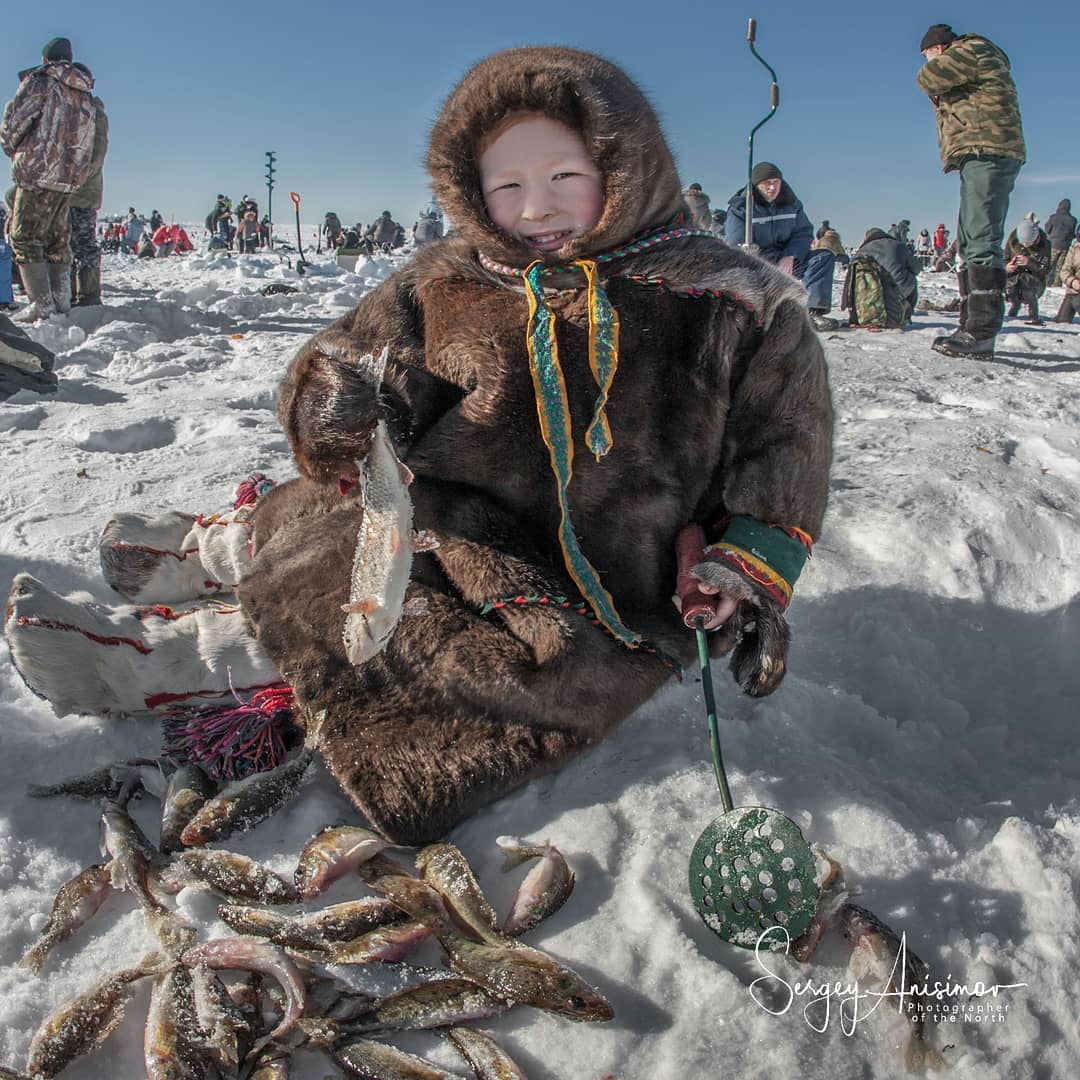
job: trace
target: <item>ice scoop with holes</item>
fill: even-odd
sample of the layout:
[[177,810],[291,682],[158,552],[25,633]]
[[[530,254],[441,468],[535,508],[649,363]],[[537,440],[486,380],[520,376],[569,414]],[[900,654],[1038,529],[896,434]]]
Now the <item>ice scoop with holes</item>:
[[734,807],[721,755],[717,717],[705,625],[714,610],[713,600],[700,592],[690,569],[704,557],[705,537],[700,525],[691,525],[681,530],[676,542],[678,566],[677,588],[684,623],[695,631],[713,766],[724,812],[705,828],[694,847],[690,858],[689,881],[693,903],[707,926],[733,945],[748,948],[784,949],[786,936],[778,931],[761,937],[774,927],[783,927],[792,941],[807,929],[817,909],[820,892],[816,857],[797,824],[778,810],[762,806]]

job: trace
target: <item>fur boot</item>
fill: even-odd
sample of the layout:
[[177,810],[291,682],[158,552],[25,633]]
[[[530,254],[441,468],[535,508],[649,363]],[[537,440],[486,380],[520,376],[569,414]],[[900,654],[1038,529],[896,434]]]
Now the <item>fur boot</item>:
[[173,511],[153,517],[139,514],[117,514],[107,523],[99,543],[99,552],[103,573],[110,586],[127,599],[136,603],[175,603],[232,591],[250,567],[251,514],[254,508],[246,506],[207,518]]
[[20,266],[20,273],[24,289],[30,302],[28,306],[17,313],[13,318],[18,322],[33,322],[48,318],[55,313],[56,309],[54,302],[48,264],[42,263],[25,263]]
[[234,701],[233,691],[248,692],[281,682],[275,666],[258,645],[239,607],[210,603],[176,612],[166,607],[111,607],[59,597],[26,573],[15,578],[5,610],[5,632],[15,667],[33,692],[46,699],[59,717],[75,712],[108,715],[138,715],[183,704],[213,705]]
[[70,311],[72,304],[72,276],[70,263],[48,263],[49,280],[55,309],[58,313],[66,313]]

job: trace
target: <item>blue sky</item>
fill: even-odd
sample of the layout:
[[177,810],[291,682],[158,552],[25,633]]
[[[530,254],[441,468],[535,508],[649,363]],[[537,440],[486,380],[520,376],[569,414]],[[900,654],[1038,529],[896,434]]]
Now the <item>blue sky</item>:
[[0,37],[0,79],[13,95],[17,71],[38,61],[43,43],[56,34],[72,38],[77,58],[91,67],[111,119],[104,212],[159,209],[169,218],[202,221],[218,192],[255,195],[265,210],[264,151],[278,152],[274,220],[293,220],[288,191],[300,192],[305,222],[334,208],[344,221],[370,221],[385,207],[409,227],[429,195],[422,163],[428,129],[449,89],[474,61],[498,49],[523,44],[564,44],[602,53],[621,65],[642,85],[658,109],[685,184],[695,180],[722,206],[745,178],[748,129],[768,111],[769,77],[746,46],[747,18],[758,18],[758,50],[778,70],[781,108],[757,136],[754,157],[778,163],[816,223],[827,217],[852,245],[868,227],[909,218],[917,229],[955,221],[959,181],[940,172],[932,108],[914,84],[920,35],[935,21],[987,35],[1009,53],[1020,94],[1029,159],[1014,194],[1010,223],[1032,209],[1044,219],[1063,196],[1080,200],[1080,152],[1074,100],[1080,25],[1074,4],[1058,0],[1037,4],[912,2],[875,9],[868,3],[669,4],[636,0],[553,0],[529,4],[475,0],[398,3],[263,2],[242,4],[53,0],[47,5],[12,4]]

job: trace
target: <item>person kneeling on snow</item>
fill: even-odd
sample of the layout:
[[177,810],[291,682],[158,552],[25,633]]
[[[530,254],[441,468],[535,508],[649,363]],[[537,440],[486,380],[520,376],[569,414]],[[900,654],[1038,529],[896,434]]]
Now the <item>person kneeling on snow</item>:
[[[278,411],[301,474],[225,517],[114,518],[101,546],[108,579],[142,608],[81,610],[22,574],[8,604],[7,633],[18,670],[59,709],[94,705],[139,711],[194,694],[224,693],[228,668],[238,692],[281,678],[292,690],[296,720],[353,802],[385,836],[410,845],[437,839],[474,810],[594,746],[696,656],[695,640],[673,605],[676,537],[689,522],[701,524],[711,544],[692,572],[711,599],[711,652],[730,655],[734,679],[751,696],[772,693],[784,677],[790,635],[784,613],[824,516],[831,451],[832,413],[824,356],[796,279],[681,223],[682,185],[654,112],[628,75],[600,57],[568,48],[532,47],[503,51],[477,64],[451,94],[432,131],[427,161],[435,195],[455,225],[455,235],[434,241],[299,351],[282,383]],[[418,544],[400,617],[350,590],[365,511],[357,465],[390,446],[405,468]],[[240,607],[187,618],[149,607],[166,587],[194,595],[216,583],[236,584]],[[370,657],[354,665],[346,620],[390,618]],[[202,666],[154,665],[161,652],[101,645],[97,640],[157,641],[171,634],[170,658],[208,654]],[[89,630],[66,635],[80,659],[52,645],[61,624]],[[192,550],[186,560],[147,558],[148,549]]]
[[920,270],[920,263],[907,244],[890,236],[879,228],[871,228],[853,257],[845,280],[842,306],[850,311],[850,326],[876,329],[901,328],[908,324],[917,301],[918,292],[917,277]]
[[1028,318],[1026,322],[1030,325],[1041,325],[1038,307],[1039,300],[1045,291],[1052,256],[1050,242],[1043,230],[1033,222],[1025,218],[1009,235],[1005,243],[1006,275],[1005,294],[1010,306],[1007,313],[1008,317],[1017,317],[1022,302],[1028,309]]
[[1080,313],[1080,240],[1075,240],[1068,250],[1060,270],[1061,283],[1066,287],[1066,292],[1054,321],[1064,323],[1071,323],[1074,315]]
[[[832,305],[832,287],[836,259],[834,253],[826,247],[811,251],[813,227],[800,201],[783,177],[779,167],[769,162],[759,162],[752,170],[752,242],[760,256],[801,281],[809,295],[809,310],[815,326],[821,330],[837,329],[838,321],[827,317]],[[744,245],[746,235],[746,188],[734,193],[729,202],[724,228],[726,242],[733,246]]]

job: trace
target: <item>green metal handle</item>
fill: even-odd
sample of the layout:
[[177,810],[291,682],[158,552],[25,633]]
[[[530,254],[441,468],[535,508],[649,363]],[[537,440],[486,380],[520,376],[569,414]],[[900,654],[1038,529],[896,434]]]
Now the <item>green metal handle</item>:
[[707,634],[704,629],[705,619],[700,615],[694,620],[698,654],[702,680],[703,694],[706,707],[711,754],[718,788],[725,813],[730,812],[734,806],[724,767],[720,748],[717,713],[708,647]]
[[752,183],[754,139],[759,128],[772,118],[779,104],[779,87],[775,70],[762,58],[755,48],[756,34],[756,19],[750,18],[748,29],[748,42],[753,56],[769,71],[772,81],[770,96],[771,109],[751,130],[749,140],[748,167],[746,197],[745,245],[748,249],[752,247],[752,220],[753,198]]

